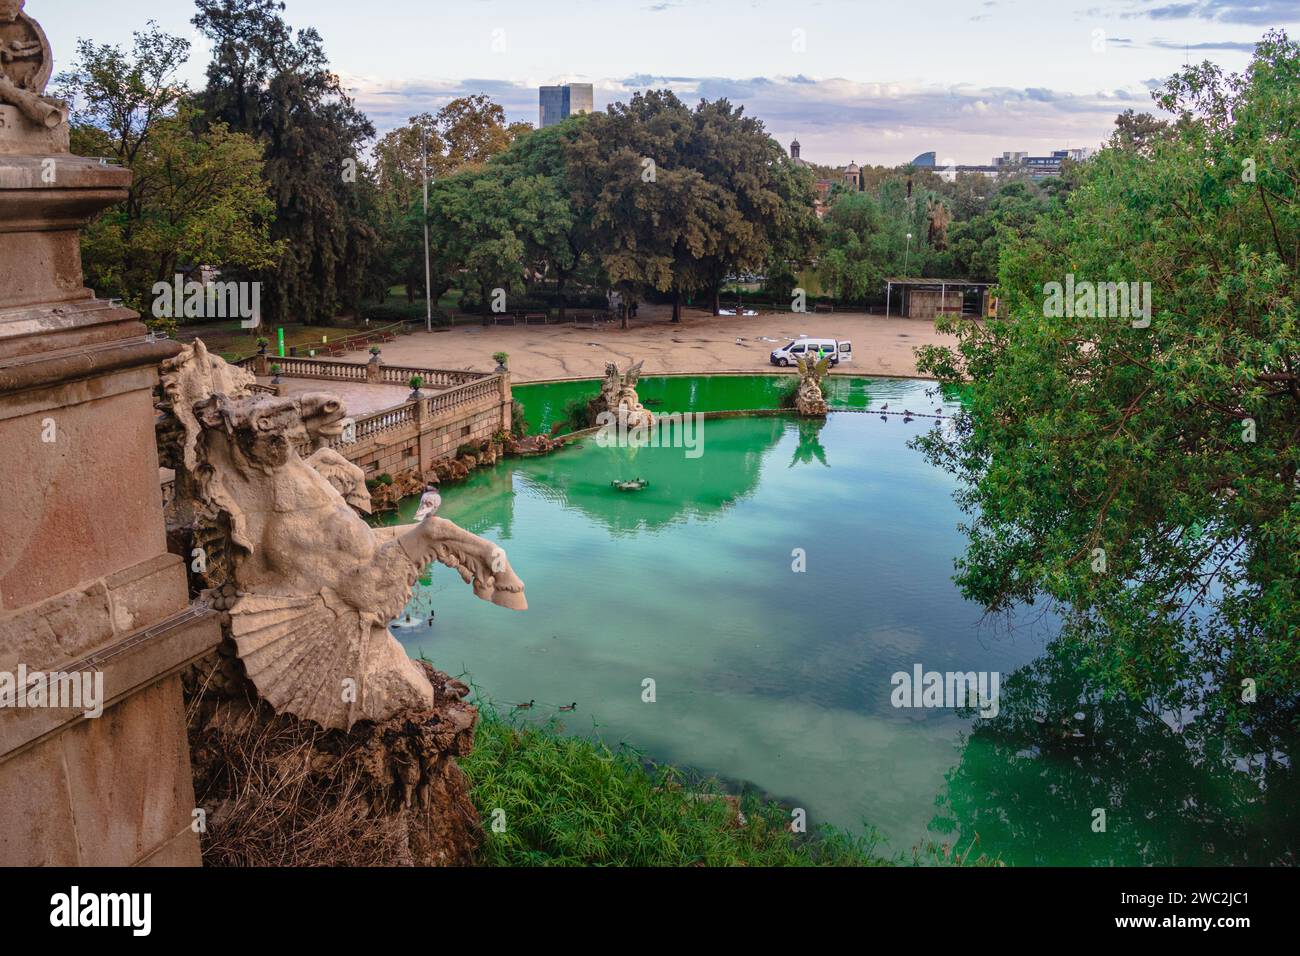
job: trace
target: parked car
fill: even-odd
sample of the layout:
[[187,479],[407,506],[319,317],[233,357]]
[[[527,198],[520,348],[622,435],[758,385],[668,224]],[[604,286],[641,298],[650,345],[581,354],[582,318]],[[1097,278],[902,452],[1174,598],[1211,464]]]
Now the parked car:
[[832,366],[852,361],[852,345],[850,341],[823,338],[801,337],[780,348],[773,350],[770,354],[770,363],[784,368],[794,364],[796,359],[811,356],[815,358],[830,356]]

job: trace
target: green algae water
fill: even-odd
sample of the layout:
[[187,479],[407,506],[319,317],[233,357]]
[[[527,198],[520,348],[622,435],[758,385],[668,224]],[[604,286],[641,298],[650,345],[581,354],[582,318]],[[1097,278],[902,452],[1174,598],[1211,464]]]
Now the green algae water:
[[[782,399],[796,387],[798,379],[794,372],[781,374],[761,375],[687,376],[657,376],[641,378],[636,389],[643,404],[651,410],[712,412],[717,411],[773,409],[781,406]],[[876,403],[888,404],[890,395],[916,397],[911,411],[933,413],[936,405],[923,391],[934,383],[915,388],[901,380],[863,378],[835,375],[825,379],[823,392],[831,408],[847,410],[864,410]],[[599,392],[600,380],[586,380],[515,386],[511,391],[523,408],[531,431],[549,431],[552,425],[563,417],[566,409],[573,402],[590,398]],[[953,401],[959,397],[956,389],[949,388],[944,394]],[[899,382],[910,386],[900,391]]]
[[[395,630],[411,654],[468,679],[503,711],[514,702],[537,701],[517,718],[634,746],[654,759],[708,773],[806,809],[811,823],[827,822],[853,831],[872,824],[897,852],[929,839],[966,847],[978,833],[982,850],[1013,864],[1178,864],[1268,862],[1285,852],[1294,784],[1269,794],[1210,738],[1135,705],[1104,698],[1057,643],[1055,621],[1038,609],[992,623],[952,585],[953,561],[965,549],[950,477],[928,465],[907,441],[943,421],[841,412],[820,423],[775,416],[705,420],[702,455],[690,459],[682,449],[602,447],[592,438],[547,457],[506,461],[446,490],[440,515],[503,545],[527,587],[528,612],[509,612],[475,599],[453,570],[436,565],[408,609],[421,624]],[[895,706],[895,676],[916,670],[1001,675],[997,712]],[[676,411],[768,397],[789,387],[788,378],[645,379],[642,397],[664,396],[657,410]],[[834,379],[831,394],[839,405],[950,413],[957,406],[923,381]],[[565,384],[516,388],[530,415],[544,416],[584,392]],[[639,477],[650,484],[641,492],[619,492],[610,482]],[[1097,807],[1108,809],[1107,832],[1092,832]]]

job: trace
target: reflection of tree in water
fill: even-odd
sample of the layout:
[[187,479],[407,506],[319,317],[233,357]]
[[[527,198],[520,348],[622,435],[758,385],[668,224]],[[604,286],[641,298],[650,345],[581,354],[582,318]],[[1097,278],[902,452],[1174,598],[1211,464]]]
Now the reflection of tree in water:
[[[703,454],[689,459],[683,447],[598,447],[595,436],[584,437],[581,449],[567,449],[550,456],[511,464],[536,494],[582,512],[617,535],[656,530],[693,518],[708,520],[756,491],[764,458],[779,441],[788,423],[783,418],[706,419],[703,426]],[[645,478],[650,486],[637,492],[618,491],[610,486],[611,481]]]
[[814,459],[824,466],[829,467],[825,450],[820,441],[820,432],[826,423],[826,419],[799,419],[797,423],[799,441],[791,460],[789,467],[793,468],[797,464],[810,464]]
[[[1057,640],[1039,660],[1004,677],[999,716],[976,721],[958,763],[948,774],[932,829],[964,847],[978,833],[981,849],[1015,865],[1224,865],[1294,863],[1299,840],[1292,817],[1300,789],[1290,755],[1296,751],[1295,708],[1262,716],[1249,731],[1226,737],[1222,719],[1208,712],[1189,719],[1181,728],[1158,706],[1121,698],[1103,699],[1100,684],[1085,677],[1079,655]],[[1093,833],[1094,807],[1106,810],[1106,833]]]

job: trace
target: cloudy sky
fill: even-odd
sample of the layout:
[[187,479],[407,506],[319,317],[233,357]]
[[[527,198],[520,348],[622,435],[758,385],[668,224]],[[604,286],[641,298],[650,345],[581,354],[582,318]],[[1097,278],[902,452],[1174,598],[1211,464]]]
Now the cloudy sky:
[[[294,26],[314,26],[321,34],[334,67],[381,132],[461,94],[485,92],[505,106],[511,120],[537,121],[537,85],[568,81],[593,82],[598,109],[648,87],[670,86],[687,101],[726,96],[760,119],[784,145],[797,135],[805,158],[836,165],[850,161],[896,164],[933,148],[942,162],[984,163],[1000,152],[1095,145],[1105,138],[1116,114],[1126,108],[1150,109],[1149,91],[1186,61],[1213,60],[1231,71],[1245,67],[1254,43],[1270,26],[1300,36],[1300,0],[798,0],[374,0],[287,0],[286,17]],[[151,17],[167,31],[193,37],[190,0],[28,0],[28,12],[42,20],[61,63],[66,63],[78,36],[122,44]],[[187,76],[201,84],[206,49],[198,43]]]

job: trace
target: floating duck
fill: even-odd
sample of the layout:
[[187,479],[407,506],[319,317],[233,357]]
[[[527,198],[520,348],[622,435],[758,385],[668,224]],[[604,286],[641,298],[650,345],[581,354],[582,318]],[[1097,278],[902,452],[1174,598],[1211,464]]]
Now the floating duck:
[[577,702],[576,701],[568,705],[563,705],[558,708],[560,712],[568,712],[576,710],[577,706]]
[[611,486],[621,491],[638,491],[648,487],[649,482],[641,477],[630,481],[624,481],[616,480],[611,482]]
[[520,710],[527,710],[532,709],[535,703],[535,699],[525,703],[519,703],[515,705],[513,709],[517,711]]

